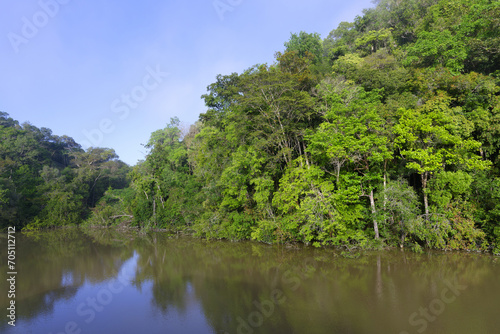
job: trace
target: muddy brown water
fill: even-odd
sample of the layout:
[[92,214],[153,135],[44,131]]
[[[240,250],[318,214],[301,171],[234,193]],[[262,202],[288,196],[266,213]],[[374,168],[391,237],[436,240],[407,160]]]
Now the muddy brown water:
[[[348,333],[352,334],[377,333],[411,334],[415,333],[442,334],[500,333],[500,258],[485,254],[454,252],[431,252],[419,254],[401,250],[366,251],[350,256],[333,249],[318,249],[303,246],[294,248],[248,242],[207,241],[189,237],[173,237],[163,233],[138,234],[134,232],[120,233],[108,230],[83,231],[74,229],[27,234],[16,233],[16,253],[15,298],[8,298],[10,288],[6,234],[0,235],[0,277],[7,277],[0,280],[0,333],[82,334],[170,333]],[[15,327],[11,326],[8,307],[11,300],[15,300]]]

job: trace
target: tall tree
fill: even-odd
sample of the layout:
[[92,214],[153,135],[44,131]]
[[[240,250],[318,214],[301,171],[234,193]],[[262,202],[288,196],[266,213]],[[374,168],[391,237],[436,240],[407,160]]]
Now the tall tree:
[[428,182],[434,173],[444,170],[448,166],[455,166],[466,170],[470,169],[483,170],[489,167],[489,161],[482,160],[479,154],[481,143],[470,138],[470,134],[472,129],[471,125],[460,112],[460,108],[450,108],[451,98],[443,93],[426,102],[421,108],[414,110],[401,110],[402,114],[399,123],[393,128],[396,135],[395,144],[402,157],[408,160],[406,167],[418,173],[421,178],[421,183],[424,199],[424,206],[426,218],[430,216],[428,198]]

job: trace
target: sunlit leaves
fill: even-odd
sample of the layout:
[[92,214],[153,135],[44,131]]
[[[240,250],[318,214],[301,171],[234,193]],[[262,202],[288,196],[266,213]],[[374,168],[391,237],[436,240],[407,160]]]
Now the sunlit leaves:
[[460,117],[456,110],[449,108],[450,98],[442,94],[427,102],[422,108],[415,110],[401,110],[401,117],[398,124],[394,126],[395,140],[396,147],[400,149],[400,154],[408,160],[407,167],[416,171],[420,174],[431,173],[444,169],[446,165],[458,165],[468,169],[486,169],[489,165],[488,161],[483,161],[479,155],[480,143],[467,137],[471,134],[466,131],[461,133],[459,132],[467,127],[458,128],[457,124],[467,124],[466,120]]
[[437,65],[441,65],[447,68],[454,73],[460,73],[463,69],[464,65],[463,63],[467,56],[466,47],[464,41],[460,36],[454,35],[448,30],[442,31],[430,31],[432,32],[423,31],[418,35],[418,39],[414,45],[409,48],[408,56],[404,63],[407,65],[415,65],[425,67]]
[[312,62],[316,64],[321,62],[322,56],[322,42],[320,37],[318,33],[309,34],[303,31],[298,34],[292,33],[290,38],[288,42],[285,42],[286,52],[297,52],[300,57],[306,57],[308,53],[313,55]]
[[346,188],[336,191],[332,181],[325,177],[324,172],[316,166],[306,167],[300,159],[294,162],[294,167],[288,168],[280,181],[280,188],[273,198],[273,204],[283,216],[278,218],[277,229],[285,231],[289,235],[300,241],[339,245],[346,244],[352,241],[358,242],[364,239],[364,236],[355,233],[356,224],[361,216],[358,206],[350,202],[349,189]]

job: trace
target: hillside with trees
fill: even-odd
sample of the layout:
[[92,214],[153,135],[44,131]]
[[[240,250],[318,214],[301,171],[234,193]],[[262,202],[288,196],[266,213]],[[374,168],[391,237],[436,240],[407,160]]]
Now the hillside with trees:
[[500,250],[500,2],[487,0],[460,0],[451,2],[440,0],[379,0],[374,8],[366,10],[352,22],[343,22],[324,39],[314,32],[292,34],[283,51],[276,53],[275,64],[255,64],[242,73],[220,74],[203,95],[207,109],[188,131],[181,131],[177,117],[164,128],[154,132],[146,146],[150,150],[146,159],[130,169],[119,161],[112,150],[94,148],[84,152],[71,138],[52,136],[49,130],[20,125],[3,114],[0,125],[0,189],[1,221],[59,225],[86,219],[89,225],[129,224],[143,228],[161,228],[192,233],[200,237],[236,240],[251,239],[267,243],[298,242],[321,246],[369,247],[380,245],[435,249]]
[[108,188],[118,189],[127,187],[129,183],[127,175],[131,168],[120,160],[112,149],[92,148],[85,151],[71,137],[53,135],[51,130],[46,128],[38,128],[28,123],[21,124],[11,118],[4,112],[0,112],[0,228],[11,226],[22,228],[37,228],[78,224],[88,218],[90,211]]

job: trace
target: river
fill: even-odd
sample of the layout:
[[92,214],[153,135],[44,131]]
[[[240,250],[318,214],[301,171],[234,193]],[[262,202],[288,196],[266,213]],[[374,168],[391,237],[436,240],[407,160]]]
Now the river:
[[[487,334],[500,332],[500,258],[485,254],[449,252],[429,252],[418,254],[403,250],[364,251],[352,254],[333,249],[317,249],[305,246],[273,246],[251,242],[208,241],[184,236],[170,236],[165,233],[142,234],[99,229],[93,230],[65,229],[27,234],[16,233],[16,255],[15,298],[8,298],[10,282],[5,279],[0,280],[0,305],[3,313],[0,319],[0,333],[44,334],[211,333],[231,334],[236,333],[337,333],[348,334],[381,333],[407,334],[420,333]],[[0,277],[7,277],[7,236],[3,233],[0,237]],[[15,300],[15,327],[9,325],[9,302]]]

